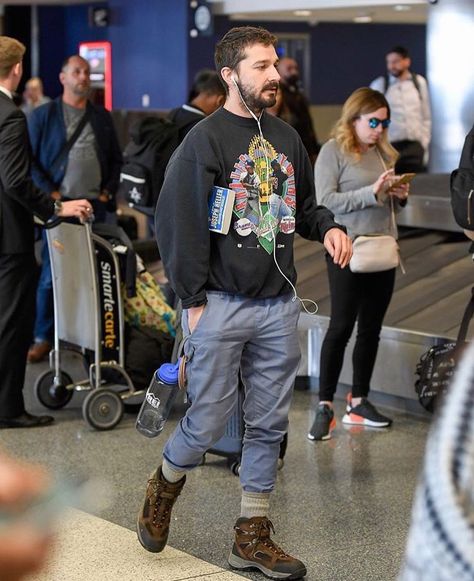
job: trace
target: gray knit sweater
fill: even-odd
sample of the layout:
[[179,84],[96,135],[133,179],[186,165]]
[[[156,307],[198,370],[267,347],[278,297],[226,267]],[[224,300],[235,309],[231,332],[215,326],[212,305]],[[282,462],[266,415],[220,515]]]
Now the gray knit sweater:
[[474,372],[474,344],[465,353],[457,370],[438,417],[432,427],[427,444],[423,473],[418,487],[412,515],[412,520],[404,562],[399,581],[472,581],[474,577]]
[[[348,235],[353,239],[358,235],[373,234],[391,234],[397,237],[397,233],[391,224],[390,202],[387,195],[384,201],[378,203],[373,192],[373,184],[385,169],[379,154],[374,147],[362,154],[359,162],[341,152],[336,140],[330,139],[322,148],[318,156],[315,168],[315,181],[318,203],[324,205],[334,213],[336,222],[346,226]],[[395,202],[395,211],[399,211],[399,204]]]

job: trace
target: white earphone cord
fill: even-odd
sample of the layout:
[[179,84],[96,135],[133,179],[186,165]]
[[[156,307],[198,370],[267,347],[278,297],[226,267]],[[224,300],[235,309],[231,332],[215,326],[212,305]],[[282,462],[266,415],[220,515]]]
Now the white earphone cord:
[[[300,298],[297,293],[295,286],[293,284],[283,272],[278,263],[276,255],[276,248],[277,244],[276,240],[275,227],[271,225],[271,231],[273,239],[273,251],[272,255],[276,266],[282,276],[292,288],[294,295],[291,301],[299,300],[305,312],[311,315],[316,315],[319,309],[318,304],[311,299],[304,298]],[[265,140],[261,126],[260,121],[263,114],[263,109],[258,118],[254,113],[247,105],[242,95],[235,78],[232,75],[231,78],[237,90],[242,103],[247,110],[254,119],[256,121],[261,139],[263,148],[265,152],[267,171],[267,182],[270,175],[269,156]],[[314,305],[314,309],[311,311],[306,307],[305,302]],[[260,199],[259,195],[259,207],[260,215],[262,215]]]

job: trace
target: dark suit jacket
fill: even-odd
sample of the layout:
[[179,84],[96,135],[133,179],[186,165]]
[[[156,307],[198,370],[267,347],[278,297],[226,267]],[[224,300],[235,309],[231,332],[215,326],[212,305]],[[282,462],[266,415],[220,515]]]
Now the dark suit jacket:
[[45,221],[54,214],[54,203],[47,194],[42,193],[34,187],[30,176],[31,154],[25,115],[20,111],[9,97],[0,91],[0,254],[15,254],[33,251],[34,241],[33,214],[37,215]]

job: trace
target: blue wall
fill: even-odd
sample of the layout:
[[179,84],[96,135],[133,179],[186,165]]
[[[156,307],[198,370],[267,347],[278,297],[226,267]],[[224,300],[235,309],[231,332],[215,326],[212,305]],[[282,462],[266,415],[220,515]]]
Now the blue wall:
[[[231,27],[248,24],[230,20],[222,15],[214,17],[214,36],[193,38],[189,36],[191,10],[187,0],[109,0],[110,24],[107,28],[91,28],[88,22],[89,5],[39,7],[41,38],[40,50],[41,72],[48,95],[55,96],[61,92],[58,75],[63,57],[76,52],[79,41],[110,40],[112,44],[114,109],[142,109],[142,95],[149,94],[151,109],[165,109],[175,107],[184,101],[195,74],[200,68],[214,68],[214,45]],[[426,27],[422,25],[404,25],[324,23],[315,26],[299,23],[256,22],[275,33],[304,33],[310,35],[311,49],[311,83],[306,89],[311,102],[315,104],[341,104],[354,89],[366,84],[385,71],[385,52],[396,44],[405,45],[413,55],[413,70],[424,75],[426,71]]]
[[314,27],[312,37],[312,75],[311,92],[312,102],[319,104],[343,103],[352,91],[361,86],[367,86],[376,77],[386,72],[385,53],[396,45],[404,45],[412,56],[412,69],[421,75],[426,76],[426,27],[422,25],[348,24],[325,23]]
[[142,105],[142,94],[150,95],[150,108],[171,108],[182,103],[188,89],[188,69],[187,50],[188,28],[188,2],[181,0],[109,0],[111,11],[111,25],[109,29],[109,39],[112,43],[112,50],[114,85],[114,108],[140,109]]
[[[277,35],[283,33],[292,33],[309,34],[311,41],[311,84],[306,90],[311,102],[315,104],[342,104],[351,92],[356,88],[368,84],[376,77],[385,73],[385,52],[396,45],[404,45],[412,55],[412,68],[419,74],[426,75],[426,25],[404,25],[333,23],[324,23],[314,26],[296,23],[266,22],[262,21],[251,25],[263,26]],[[232,27],[250,24],[245,22],[231,21],[224,17],[215,17],[215,35],[218,40]],[[209,52],[204,52],[200,65],[206,67],[210,59]],[[193,62],[193,67],[199,67],[199,63]]]
[[108,28],[89,27],[88,10],[90,5],[86,5],[62,7],[58,6],[38,6],[38,13],[40,32],[40,75],[43,81],[46,95],[55,97],[63,91],[58,78],[62,63],[67,56],[77,53],[79,43],[83,41],[91,41],[108,40]]

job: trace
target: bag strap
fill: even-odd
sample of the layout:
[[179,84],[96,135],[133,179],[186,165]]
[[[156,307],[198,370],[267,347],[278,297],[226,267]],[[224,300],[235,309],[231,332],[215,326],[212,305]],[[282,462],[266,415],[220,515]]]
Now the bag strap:
[[[394,233],[398,232],[396,221],[394,203],[393,196],[390,196],[391,221],[392,228]],[[379,156],[384,172],[388,169],[385,161],[378,147],[375,148]],[[406,274],[406,270],[404,266],[400,252],[399,253],[399,262],[400,268],[403,274]]]
[[[395,232],[397,232],[397,227],[396,222],[394,205],[393,198],[394,197],[390,196],[391,218],[393,230]],[[388,169],[386,163],[378,147],[375,148],[377,152],[384,170],[385,171],[389,170]]]
[[90,116],[89,107],[86,107],[84,114],[81,119],[76,128],[54,160],[50,167],[49,171],[50,175],[54,175],[65,157],[69,152],[79,137],[88,121]]
[[471,296],[469,301],[466,306],[461,323],[456,342],[458,344],[465,343],[470,322],[474,314],[474,286],[471,290]]

